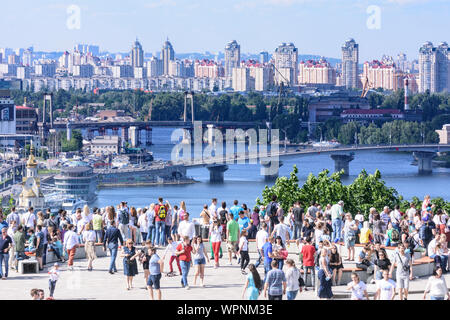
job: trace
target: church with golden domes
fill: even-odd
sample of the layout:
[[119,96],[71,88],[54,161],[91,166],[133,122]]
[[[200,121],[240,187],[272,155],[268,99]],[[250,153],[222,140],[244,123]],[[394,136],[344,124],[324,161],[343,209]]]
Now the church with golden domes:
[[32,207],[36,210],[44,210],[45,199],[40,186],[40,180],[38,176],[38,164],[35,158],[34,153],[34,148],[33,143],[31,143],[30,154],[28,160],[26,164],[26,177],[23,177],[22,187],[23,187],[22,191],[19,197],[18,209],[28,210],[29,207]]

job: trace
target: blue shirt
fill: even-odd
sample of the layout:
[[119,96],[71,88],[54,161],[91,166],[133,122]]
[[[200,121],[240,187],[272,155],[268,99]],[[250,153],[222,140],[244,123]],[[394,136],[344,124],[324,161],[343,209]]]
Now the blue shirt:
[[119,240],[122,246],[123,244],[123,239],[121,234],[119,230],[115,227],[109,227],[106,231],[103,241],[105,248],[107,243],[118,244]]
[[266,265],[270,265],[272,261],[272,258],[267,254],[272,253],[272,244],[270,242],[266,242],[263,246],[262,248],[264,255],[264,264]]
[[283,288],[282,283],[287,281],[284,273],[282,270],[278,269],[271,269],[267,274],[266,282],[268,283],[268,294],[274,296],[278,296],[283,294]]
[[233,214],[234,220],[237,220],[239,217],[239,212],[243,211],[243,208],[239,206],[238,206],[235,205],[230,208],[230,212]]
[[249,226],[250,220],[248,217],[243,217],[245,218],[239,218],[237,222],[238,222],[239,226],[239,232],[243,232],[242,231],[243,228],[247,228]]
[[151,275],[157,275],[161,274],[159,261],[160,259],[160,258],[156,253],[152,255],[151,258],[149,262],[149,270]]

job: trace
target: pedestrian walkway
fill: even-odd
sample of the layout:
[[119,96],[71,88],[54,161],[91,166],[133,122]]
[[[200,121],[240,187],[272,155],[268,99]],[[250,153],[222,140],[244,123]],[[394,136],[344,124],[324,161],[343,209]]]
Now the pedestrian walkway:
[[[148,293],[145,289],[144,274],[139,264],[139,274],[133,280],[134,289],[126,291],[126,279],[123,273],[123,266],[121,257],[117,259],[118,272],[112,275],[107,272],[110,260],[109,256],[96,259],[94,263],[94,268],[92,272],[87,271],[87,259],[75,260],[74,271],[67,271],[67,264],[61,264],[61,276],[56,286],[55,299],[94,300],[98,299],[107,300],[117,299],[126,300],[148,300]],[[215,270],[211,264],[206,266],[205,275],[205,288],[193,285],[194,268],[191,268],[188,279],[191,290],[182,289],[180,283],[180,276],[172,277],[163,276],[161,280],[162,299],[179,300],[219,299],[228,300],[241,299],[242,292],[246,277],[240,273],[240,268],[235,259],[232,266],[228,266],[225,257],[220,261],[222,266]],[[9,294],[3,299],[26,300],[30,299],[29,291],[33,288],[45,289],[46,298],[48,294],[48,282],[47,267],[45,271],[38,274],[23,275],[11,270],[8,280],[1,282],[2,289]],[[417,300],[422,299],[423,291],[426,284],[427,277],[410,282],[410,300]],[[345,290],[345,286],[332,287],[336,299],[350,299],[350,294]],[[317,299],[314,291],[310,289],[297,295],[297,300],[313,300]],[[369,297],[373,298],[375,290],[375,285],[368,284]],[[165,271],[169,270],[168,264],[169,258],[165,262]],[[262,277],[264,272],[260,265],[258,269]],[[450,275],[445,275],[446,281],[450,284]],[[256,255],[252,254],[251,262],[255,261]],[[157,253],[162,254],[164,249],[159,249]],[[174,270],[178,271],[174,262]]]

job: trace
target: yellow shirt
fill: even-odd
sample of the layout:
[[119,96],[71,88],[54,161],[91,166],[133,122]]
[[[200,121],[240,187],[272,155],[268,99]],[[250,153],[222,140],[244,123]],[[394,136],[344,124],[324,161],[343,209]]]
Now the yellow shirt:
[[360,231],[360,243],[363,244],[369,243],[369,236],[373,234],[372,233],[371,229],[367,228],[369,229],[362,228]]

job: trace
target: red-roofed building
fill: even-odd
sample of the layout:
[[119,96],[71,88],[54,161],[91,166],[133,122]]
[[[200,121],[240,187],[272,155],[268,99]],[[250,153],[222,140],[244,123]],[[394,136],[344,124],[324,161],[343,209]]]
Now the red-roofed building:
[[16,134],[35,134],[37,130],[37,122],[38,118],[37,113],[37,109],[32,107],[24,106],[16,106]]
[[194,64],[194,69],[195,77],[200,78],[214,78],[223,77],[224,75],[224,69],[222,65],[217,63],[212,60],[204,59],[202,60],[196,60]]
[[301,61],[299,66],[298,84],[327,84],[336,85],[336,69],[331,66],[324,58],[319,60],[313,60]]

